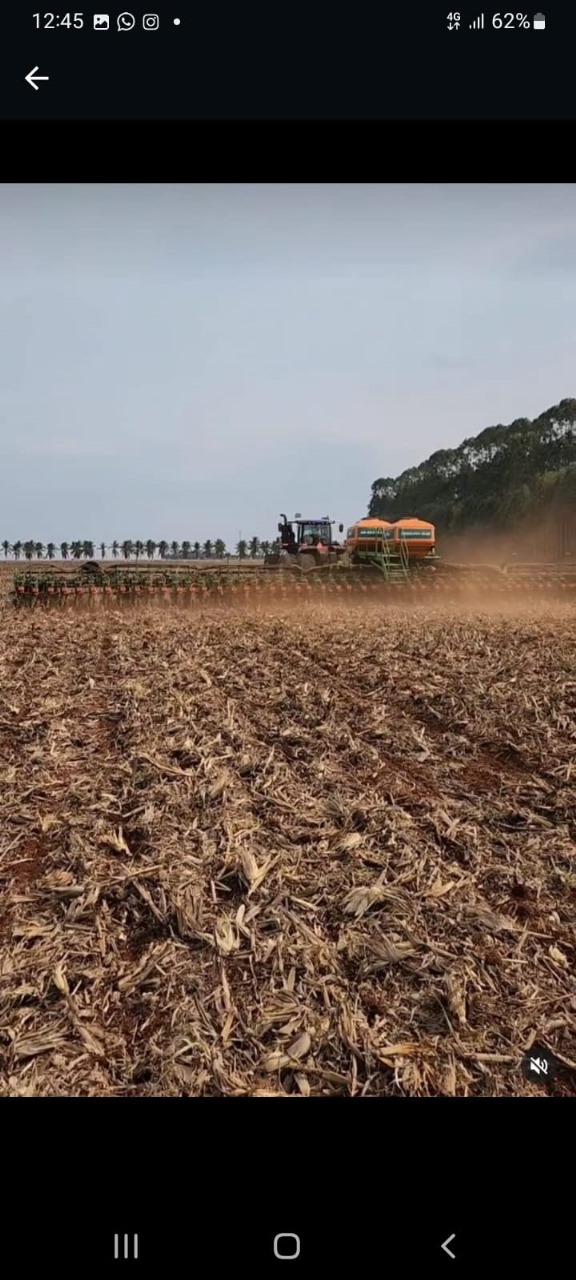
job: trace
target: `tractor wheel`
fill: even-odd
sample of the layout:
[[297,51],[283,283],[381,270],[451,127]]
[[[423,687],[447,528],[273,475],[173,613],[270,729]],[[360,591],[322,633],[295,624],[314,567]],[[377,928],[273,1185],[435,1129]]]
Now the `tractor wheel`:
[[316,568],[317,564],[316,557],[313,552],[306,552],[298,556],[298,562],[301,570],[307,572]]

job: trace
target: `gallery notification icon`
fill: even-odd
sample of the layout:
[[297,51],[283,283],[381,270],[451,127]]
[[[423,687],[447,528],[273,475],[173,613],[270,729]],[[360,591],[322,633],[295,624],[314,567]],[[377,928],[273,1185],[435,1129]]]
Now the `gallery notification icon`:
[[110,25],[110,19],[108,14],[93,14],[93,26],[95,30],[108,30]]

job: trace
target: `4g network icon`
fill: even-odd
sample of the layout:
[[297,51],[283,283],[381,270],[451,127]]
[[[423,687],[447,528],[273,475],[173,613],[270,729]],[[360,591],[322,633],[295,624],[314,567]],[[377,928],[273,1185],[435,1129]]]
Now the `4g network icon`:
[[461,22],[461,14],[458,12],[452,12],[447,15],[447,24],[449,30],[459,29]]

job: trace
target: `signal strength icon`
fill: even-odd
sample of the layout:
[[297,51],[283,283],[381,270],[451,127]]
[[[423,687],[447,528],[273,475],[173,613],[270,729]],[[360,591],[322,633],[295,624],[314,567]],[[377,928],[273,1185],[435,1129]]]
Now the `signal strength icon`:
[[469,29],[484,29],[484,14],[480,14],[469,26]]

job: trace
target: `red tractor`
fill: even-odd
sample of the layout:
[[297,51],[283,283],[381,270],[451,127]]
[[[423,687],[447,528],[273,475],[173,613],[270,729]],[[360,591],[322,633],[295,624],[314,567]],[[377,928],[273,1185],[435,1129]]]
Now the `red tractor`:
[[[304,571],[337,563],[342,556],[346,554],[346,546],[332,539],[332,527],[335,522],[326,516],[319,519],[304,519],[297,513],[293,521],[289,521],[284,513],[281,513],[282,519],[278,525],[279,543],[272,556],[267,557],[267,562],[276,564],[284,562]],[[343,533],[343,525],[339,524],[339,532]]]

